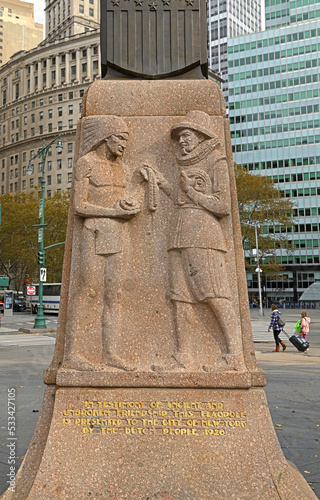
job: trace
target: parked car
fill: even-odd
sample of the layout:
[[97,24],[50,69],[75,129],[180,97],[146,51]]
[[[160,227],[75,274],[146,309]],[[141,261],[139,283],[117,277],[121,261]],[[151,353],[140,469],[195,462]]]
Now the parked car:
[[19,299],[14,299],[13,306],[13,311],[25,311],[26,309],[26,304],[25,300]]
[[2,302],[0,302],[0,313],[3,313],[4,311],[4,303]]

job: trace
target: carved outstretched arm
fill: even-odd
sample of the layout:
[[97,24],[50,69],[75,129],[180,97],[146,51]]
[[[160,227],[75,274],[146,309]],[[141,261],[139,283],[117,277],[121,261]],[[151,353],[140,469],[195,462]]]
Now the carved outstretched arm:
[[153,167],[151,167],[148,165],[143,165],[143,166],[140,171],[143,177],[147,182],[151,182],[154,178],[159,188],[169,197],[172,195],[173,190],[171,185],[161,172],[160,172]]
[[113,207],[105,207],[88,202],[89,182],[89,178],[86,174],[87,166],[85,160],[80,160],[77,166],[77,170],[75,178],[75,186],[74,209],[76,215],[83,217],[112,217],[128,219],[130,218],[140,211],[140,209],[136,203],[124,200],[118,200]]

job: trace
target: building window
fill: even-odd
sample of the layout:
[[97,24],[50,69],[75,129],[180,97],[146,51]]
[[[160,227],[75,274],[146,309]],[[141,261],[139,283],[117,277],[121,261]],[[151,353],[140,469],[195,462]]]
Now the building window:
[[72,180],[72,173],[68,173],[68,182],[71,182]]
[[65,68],[61,68],[61,78],[65,78]]
[[48,175],[47,178],[47,184],[50,185],[51,185],[51,175]]
[[59,131],[62,130],[62,121],[59,121],[58,124],[58,129]]
[[23,166],[22,173],[23,171],[23,176],[27,175],[26,174],[26,166]]
[[72,153],[73,151],[73,143],[68,143],[68,153]]
[[48,161],[47,166],[47,170],[50,171],[51,171],[52,167],[52,161]]
[[23,152],[23,162],[26,162],[26,152]]
[[52,132],[52,123],[49,123],[48,126],[48,132]]
[[82,72],[85,73],[87,72],[87,63],[83,63],[82,66]]
[[62,107],[59,107],[58,110],[58,116],[62,116],[63,111]]
[[58,101],[61,102],[62,102],[63,98],[63,94],[58,94]]
[[87,57],[87,51],[88,50],[84,49],[82,51],[82,57]]
[[69,105],[68,109],[69,115],[72,115],[73,113],[73,105]]
[[39,104],[41,106],[43,106],[44,100],[42,99],[40,99]]
[[39,114],[39,119],[42,120],[43,120],[43,111],[40,111]]
[[74,98],[74,94],[72,90],[70,93],[69,91],[69,100],[72,100]]
[[27,118],[25,115],[24,120],[24,124],[27,125]]
[[62,179],[62,175],[61,174],[57,174],[57,184],[61,184]]
[[61,169],[62,167],[62,160],[60,159],[58,160],[57,161],[57,169]]
[[51,197],[51,190],[48,190],[47,192],[47,196],[48,198]]
[[22,189],[25,190],[26,188],[26,180],[23,180],[22,183]]
[[79,5],[79,13],[84,13],[84,6],[83,5]]
[[90,8],[89,9],[89,16],[92,17],[94,16],[94,9]]
[[68,168],[72,168],[73,166],[73,159],[72,158],[68,158]]
[[35,121],[35,116],[33,113],[31,116],[31,122],[34,123]]
[[34,180],[32,179],[30,179],[30,188],[33,188],[34,184]]
[[35,134],[35,129],[33,128],[31,128],[31,136],[33,137]]
[[71,67],[71,75],[76,75],[76,66],[74,65],[72,66]]
[[41,126],[43,125],[39,126],[39,134],[43,134],[43,126]]
[[51,96],[49,96],[49,104],[52,104],[53,102],[53,97]]
[[70,130],[71,129],[73,128],[73,120],[68,120],[68,124]]

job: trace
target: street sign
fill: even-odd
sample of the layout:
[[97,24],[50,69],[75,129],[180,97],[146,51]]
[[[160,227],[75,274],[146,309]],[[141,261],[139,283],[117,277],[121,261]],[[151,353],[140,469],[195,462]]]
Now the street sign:
[[40,281],[45,282],[46,282],[47,269],[45,268],[40,268]]
[[27,289],[27,295],[35,295],[36,293],[36,288],[33,286],[28,286]]

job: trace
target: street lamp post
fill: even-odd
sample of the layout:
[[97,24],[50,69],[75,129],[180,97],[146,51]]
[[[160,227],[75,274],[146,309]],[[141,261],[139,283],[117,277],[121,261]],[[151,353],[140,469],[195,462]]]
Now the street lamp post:
[[259,315],[264,317],[264,313],[262,300],[261,281],[261,272],[259,255],[258,238],[257,228],[257,224],[255,222],[255,229],[256,249],[256,258],[257,266],[256,271],[258,275],[258,280],[259,300]]
[[45,144],[45,140],[43,140],[43,147],[35,154],[31,156],[27,169],[27,173],[31,175],[33,172],[33,166],[30,162],[38,157],[41,159],[42,165],[41,194],[41,198],[39,201],[39,214],[40,224],[33,226],[38,228],[38,241],[40,245],[38,256],[39,270],[39,302],[37,314],[35,319],[34,328],[46,329],[46,321],[43,312],[43,277],[41,274],[41,270],[45,264],[44,232],[44,212],[45,190],[45,163],[48,151],[51,145],[56,141],[57,141],[56,149],[58,153],[62,153],[62,145],[61,136],[60,134],[52,140],[48,145]]

